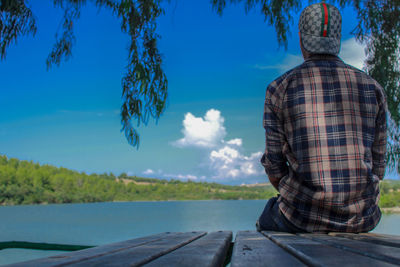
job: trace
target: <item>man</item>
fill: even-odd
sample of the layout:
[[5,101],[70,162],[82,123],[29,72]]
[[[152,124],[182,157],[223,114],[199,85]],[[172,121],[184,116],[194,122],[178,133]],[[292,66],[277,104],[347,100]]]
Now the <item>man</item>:
[[281,194],[277,197],[269,200],[257,223],[257,230],[267,230],[293,232],[327,232],[331,231],[352,232],[366,232],[372,230],[380,220],[381,214],[378,206],[379,196],[379,180],[383,178],[385,169],[386,137],[386,103],[383,89],[376,81],[363,72],[344,63],[339,57],[341,30],[341,15],[336,7],[323,2],[309,6],[302,11],[299,23],[300,46],[305,60],[303,64],[289,71],[271,83],[267,88],[263,123],[266,133],[266,150],[261,160],[271,183]]

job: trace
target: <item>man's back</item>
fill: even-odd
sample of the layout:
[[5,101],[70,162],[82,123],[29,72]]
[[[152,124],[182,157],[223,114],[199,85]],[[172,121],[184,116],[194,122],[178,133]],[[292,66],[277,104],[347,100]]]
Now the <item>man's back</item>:
[[266,132],[266,152],[262,160],[268,174],[274,177],[281,177],[279,184],[279,209],[290,222],[301,229],[312,232],[321,231],[339,231],[356,232],[369,231],[375,227],[381,216],[378,206],[379,194],[379,179],[383,178],[385,166],[386,138],[386,114],[385,99],[382,88],[371,78],[363,72],[343,63],[338,57],[326,55],[313,55],[301,65],[278,78],[267,89],[265,104],[264,125]]

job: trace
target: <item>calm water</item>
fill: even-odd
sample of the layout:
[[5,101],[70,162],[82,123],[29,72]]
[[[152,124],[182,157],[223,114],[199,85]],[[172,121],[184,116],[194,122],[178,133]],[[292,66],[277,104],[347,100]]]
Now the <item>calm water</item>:
[[[201,230],[205,231],[228,230],[235,232],[239,230],[253,230],[255,222],[265,205],[266,200],[243,200],[239,201],[191,201],[157,202],[133,202],[53,205],[0,207],[0,241],[23,241],[89,245],[98,245],[130,239],[162,232],[186,231]],[[0,250],[0,264],[4,264],[53,255],[63,253],[58,251],[44,251],[13,249]],[[389,214],[383,216],[380,223],[374,232],[400,235],[400,214]]]

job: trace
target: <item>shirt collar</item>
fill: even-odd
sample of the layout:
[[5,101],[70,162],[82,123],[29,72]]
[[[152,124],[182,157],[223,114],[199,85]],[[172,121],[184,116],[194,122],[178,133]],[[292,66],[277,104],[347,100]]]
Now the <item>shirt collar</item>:
[[332,61],[338,61],[342,62],[342,61],[338,56],[330,54],[313,54],[305,60],[306,62],[309,61],[319,60]]

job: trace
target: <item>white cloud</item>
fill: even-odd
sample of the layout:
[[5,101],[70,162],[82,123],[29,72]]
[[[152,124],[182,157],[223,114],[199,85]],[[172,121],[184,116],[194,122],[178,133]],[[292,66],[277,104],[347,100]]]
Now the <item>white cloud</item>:
[[232,161],[236,159],[239,157],[239,153],[238,150],[235,149],[228,146],[225,146],[217,151],[213,150],[210,155],[210,157],[211,161],[215,161],[217,159],[226,164],[222,165],[225,166],[228,164],[234,162]]
[[359,69],[362,69],[364,65],[364,62],[366,58],[365,53],[365,48],[366,47],[361,44],[356,42],[355,38],[351,38],[347,40],[342,40],[341,49],[340,54],[339,55],[344,62],[355,67]]
[[242,144],[242,139],[240,138],[234,138],[236,139],[229,140],[227,143],[227,144],[232,145],[241,146]]
[[221,115],[220,111],[214,109],[210,109],[203,118],[199,117],[195,117],[192,113],[186,113],[183,122],[183,128],[182,132],[184,136],[183,138],[173,142],[174,145],[180,147],[191,147],[189,146],[208,148],[216,147],[226,135],[226,131],[223,125],[224,119]]
[[259,161],[263,152],[257,152],[252,154],[248,157],[243,155],[239,152],[238,148],[234,148],[229,146],[225,146],[219,149],[211,151],[209,158],[211,163],[211,167],[215,172],[214,178],[224,179],[225,178],[243,178],[254,175],[259,175],[263,174],[261,165]]
[[191,174],[176,174],[164,173],[164,171],[160,169],[156,171],[151,169],[148,169],[142,172],[143,175],[156,175],[160,178],[162,177],[171,179],[188,180],[204,180],[207,178],[204,176],[199,176]]
[[293,68],[303,63],[304,59],[303,59],[302,55],[299,55],[287,54],[281,62],[274,64],[264,65],[256,64],[254,67],[257,69],[263,70],[270,69],[277,69],[280,73],[284,73]]
[[167,178],[183,180],[190,180],[194,181],[199,180],[204,180],[207,178],[204,176],[198,176],[190,174],[164,174],[163,176]]
[[243,162],[240,167],[243,174],[250,175],[264,174],[264,170],[262,166],[261,168],[260,158],[261,159],[263,153],[261,152],[254,152],[256,153],[252,153],[250,157],[244,157]]
[[148,169],[143,172],[142,173],[146,175],[150,175],[155,173],[152,169]]
[[[262,153],[257,151],[249,156],[242,155],[242,146],[243,142],[241,138],[236,138],[225,141],[226,131],[224,125],[224,119],[221,115],[220,111],[213,109],[209,109],[204,118],[198,118],[189,113],[186,114],[183,122],[183,131],[184,137],[173,143],[175,145],[181,147],[187,147],[189,146],[209,149],[205,161],[211,173],[210,177],[214,179],[236,179],[241,178],[245,179],[250,176],[255,176],[264,174],[263,169],[259,161],[261,157]],[[195,176],[189,177],[189,175],[175,175],[175,178],[196,180],[199,177]],[[168,177],[174,178],[174,175],[168,175]]]

